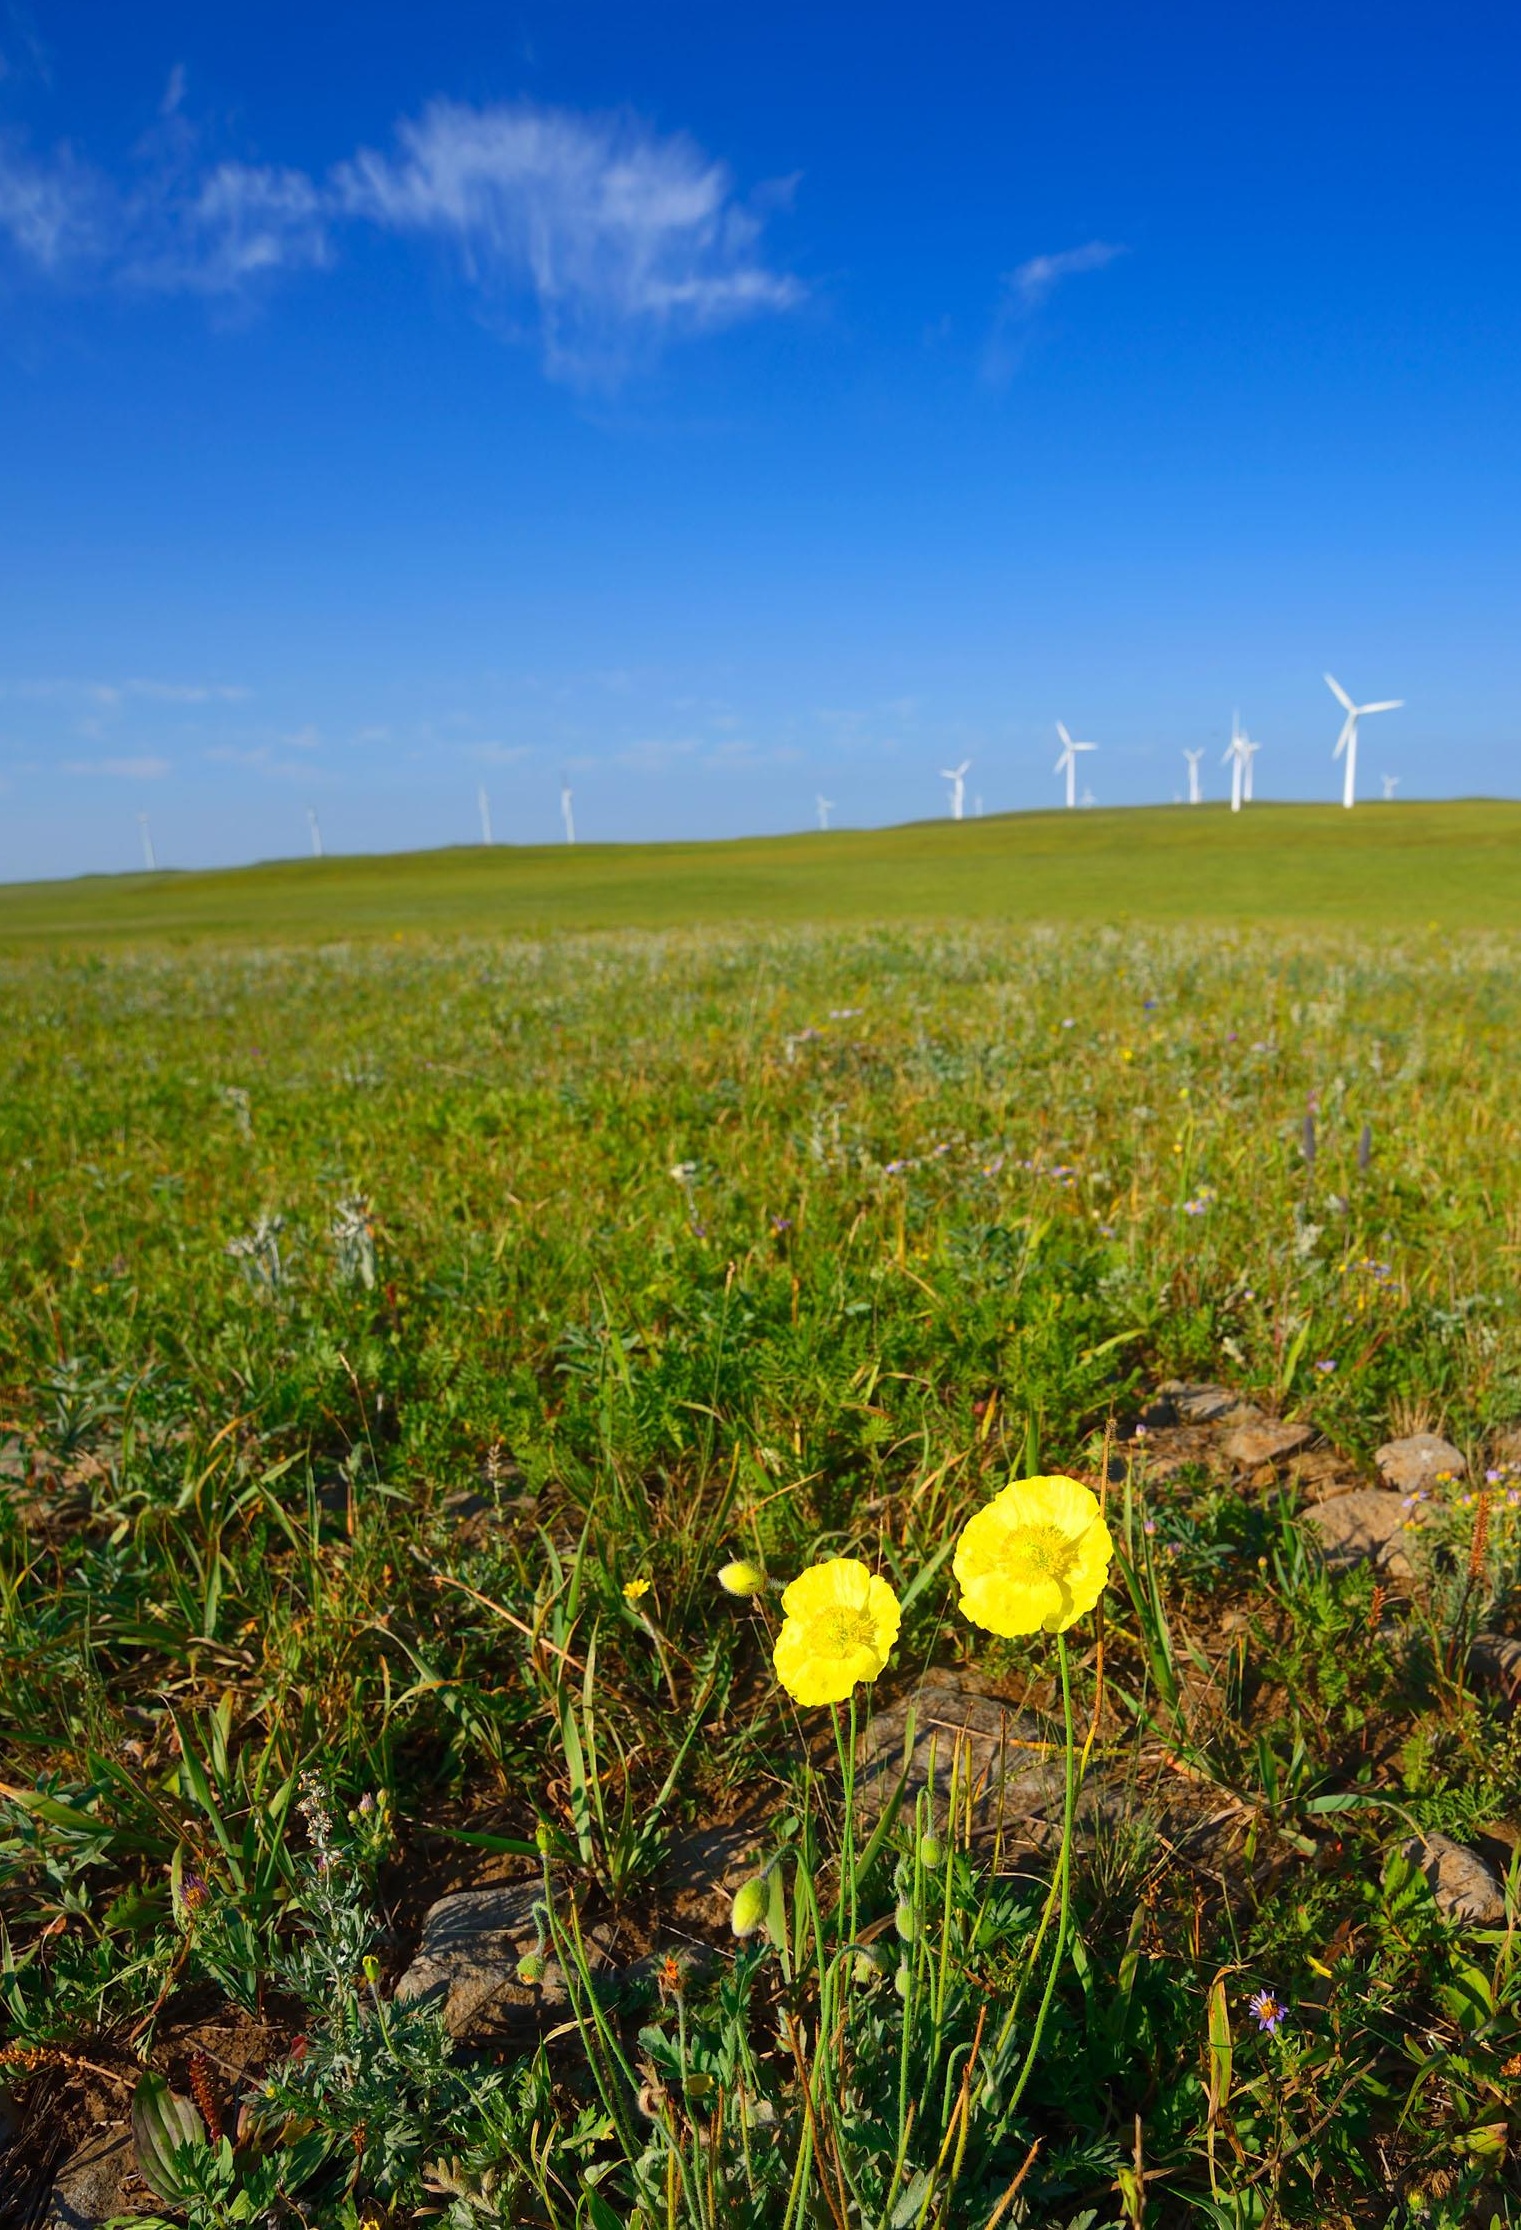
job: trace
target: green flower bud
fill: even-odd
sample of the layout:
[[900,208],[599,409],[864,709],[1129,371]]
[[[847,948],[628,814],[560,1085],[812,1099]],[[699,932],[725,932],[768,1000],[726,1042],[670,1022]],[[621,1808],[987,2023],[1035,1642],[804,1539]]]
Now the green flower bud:
[[726,1592],[739,1598],[752,1598],[762,1592],[766,1583],[765,1573],[755,1564],[741,1560],[734,1560],[722,1567],[718,1574],[719,1583]]
[[882,1963],[878,1954],[871,1947],[860,1947],[855,1952],[853,1966],[856,1981],[863,1986],[868,1986],[880,1978],[882,1971]]
[[536,1828],[534,1840],[541,1854],[548,1855],[552,1852],[554,1843],[553,1832],[546,1823],[540,1822]]
[[362,1962],[362,1970],[364,1981],[372,1990],[377,1987],[380,1980],[381,1970],[379,1961],[372,1955],[366,1955]]
[[897,1994],[906,2001],[909,1995],[911,1975],[908,1963],[904,1961],[899,1964],[894,1977],[894,1984]]
[[906,1900],[900,1900],[895,1909],[894,1918],[894,1925],[899,1938],[906,1943],[914,1941],[918,1931],[917,1917],[911,1903]]
[[518,1981],[526,1987],[534,1987],[543,1982],[546,1969],[546,1961],[542,1952],[525,1953],[517,1962],[516,1971]]
[[927,1834],[921,1838],[919,1846],[919,1860],[924,1869],[931,1872],[937,1871],[943,1862],[944,1852],[942,1843],[939,1838],[932,1834]]
[[737,1938],[749,1937],[757,1932],[765,1925],[769,1906],[769,1890],[766,1881],[759,1876],[743,1882],[735,1894],[731,1905],[730,1924],[732,1932]]

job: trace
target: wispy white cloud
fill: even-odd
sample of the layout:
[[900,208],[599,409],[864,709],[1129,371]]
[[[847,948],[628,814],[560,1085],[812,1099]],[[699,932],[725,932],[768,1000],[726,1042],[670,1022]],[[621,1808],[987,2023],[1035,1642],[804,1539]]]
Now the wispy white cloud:
[[164,291],[237,297],[263,278],[281,272],[326,267],[333,259],[330,198],[301,170],[224,162],[192,182],[187,189],[161,197],[141,196],[133,211],[122,275],[132,284]]
[[107,776],[138,780],[160,780],[171,772],[171,762],[156,756],[110,757],[96,760],[64,762],[63,772],[83,776]]
[[347,210],[397,232],[430,235],[451,244],[481,295],[512,313],[528,298],[536,309],[546,367],[555,376],[596,384],[617,376],[638,355],[674,334],[708,331],[761,312],[786,310],[802,297],[798,281],[767,266],[760,253],[761,219],[736,200],[731,175],[685,135],[659,136],[634,117],[596,118],[524,104],[480,108],[439,100],[399,127],[393,156],[364,151],[335,173],[336,191]]
[[1018,367],[1031,321],[1065,280],[1103,269],[1127,252],[1122,245],[1095,239],[1076,248],[1031,257],[1002,278],[998,305],[983,360],[983,375],[992,385],[1004,384]]
[[0,683],[0,696],[10,695],[29,700],[77,702],[109,711],[121,709],[131,699],[157,703],[190,705],[245,701],[251,693],[245,687],[193,682],[177,682],[138,677],[118,682],[69,678],[24,679],[10,684]]
[[[243,747],[225,744],[209,746],[202,755],[207,763],[244,768],[273,780],[293,782],[304,785],[326,786],[334,779],[308,758],[298,759],[280,758],[269,744]],[[293,736],[280,739],[288,745],[298,741]]]
[[775,181],[745,204],[728,170],[682,133],[662,135],[632,115],[594,117],[528,103],[482,106],[439,100],[398,125],[391,152],[362,149],[321,179],[295,168],[199,159],[197,131],[183,114],[184,73],[175,71],[156,127],[139,148],[138,174],[125,186],[63,145],[40,157],[15,138],[0,139],[0,241],[32,272],[65,284],[108,283],[155,291],[239,298],[275,274],[329,265],[341,225],[359,223],[447,245],[487,313],[515,335],[535,334],[549,375],[588,387],[610,385],[669,341],[794,307],[805,290],[762,253],[763,216],[789,201],[795,180]]
[[1074,249],[1032,257],[1005,277],[1004,286],[1021,308],[1029,312],[1040,307],[1059,284],[1066,279],[1104,268],[1126,252],[1121,245],[1095,240]]

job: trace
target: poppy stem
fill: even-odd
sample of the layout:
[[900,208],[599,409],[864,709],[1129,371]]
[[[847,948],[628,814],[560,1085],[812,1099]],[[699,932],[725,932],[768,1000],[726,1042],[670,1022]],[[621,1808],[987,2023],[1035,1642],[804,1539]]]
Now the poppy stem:
[[1066,1951],[1070,1913],[1071,1849],[1078,1781],[1068,1653],[1064,1631],[1057,1636],[1064,1708],[1066,1776],[1063,1833],[1057,1861],[1056,1884],[1059,1889],[1059,1914],[1055,1950],[1027,2053],[1000,2122],[1004,2127],[1016,2110],[1035,2063]]

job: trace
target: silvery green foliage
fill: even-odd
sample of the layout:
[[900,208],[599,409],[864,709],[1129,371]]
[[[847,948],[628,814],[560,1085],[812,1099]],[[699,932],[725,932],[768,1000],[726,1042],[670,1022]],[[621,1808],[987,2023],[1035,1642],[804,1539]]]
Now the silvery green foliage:
[[286,1279],[279,1244],[279,1234],[284,1228],[284,1216],[261,1214],[252,1232],[227,1241],[225,1251],[228,1256],[239,1262],[250,1287],[264,1297],[272,1297],[280,1291]]
[[376,1251],[369,1202],[365,1196],[356,1194],[339,1200],[330,1229],[339,1279],[346,1283],[360,1285],[366,1290],[373,1290],[376,1283]]

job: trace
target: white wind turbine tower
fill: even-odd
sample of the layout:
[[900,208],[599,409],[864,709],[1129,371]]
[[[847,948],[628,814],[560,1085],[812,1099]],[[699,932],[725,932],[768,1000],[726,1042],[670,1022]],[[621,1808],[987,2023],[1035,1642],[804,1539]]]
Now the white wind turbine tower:
[[955,770],[940,769],[942,778],[952,784],[949,796],[951,816],[957,822],[962,821],[964,813],[965,777],[970,768],[972,761],[963,761]]
[[478,789],[477,801],[481,828],[481,843],[489,848],[493,843],[489,798],[485,786],[481,785]]
[[1356,760],[1359,722],[1362,717],[1387,710],[1401,708],[1405,700],[1385,700],[1357,706],[1334,677],[1327,673],[1323,677],[1333,694],[1345,710],[1346,716],[1332,758],[1345,756],[1343,806],[1350,810],[1355,803],[1356,785]]
[[1241,742],[1243,764],[1242,773],[1242,788],[1243,802],[1253,802],[1253,781],[1255,756],[1261,748],[1260,743],[1252,741],[1243,731]]
[[319,859],[323,857],[323,845],[318,817],[314,808],[307,807],[307,814],[311,839],[312,857]]
[[829,816],[836,804],[821,794],[816,794],[816,805],[819,829],[826,832],[829,828]]
[[1093,742],[1074,741],[1063,723],[1058,720],[1056,724],[1063,748],[1053,771],[1058,774],[1065,773],[1066,781],[1065,805],[1067,809],[1074,809],[1077,803],[1076,788],[1076,753],[1095,750],[1097,746]]
[[1397,775],[1384,774],[1381,779],[1384,802],[1393,802],[1396,790],[1402,778]]
[[145,812],[140,812],[136,815],[138,823],[145,870],[150,873],[156,872],[156,862],[149,824],[149,815]]
[[562,783],[561,794],[561,811],[565,829],[565,841],[573,846],[576,840],[572,804],[573,792],[568,783]]
[[1248,741],[1240,727],[1238,714],[1233,713],[1231,739],[1221,763],[1230,765],[1232,782],[1231,811],[1238,814],[1242,806],[1245,773],[1250,764],[1250,752]]
[[1189,805],[1196,805],[1202,802],[1202,797],[1199,773],[1199,766],[1205,754],[1203,748],[1192,750],[1184,748],[1183,755],[1188,764],[1189,774]]

